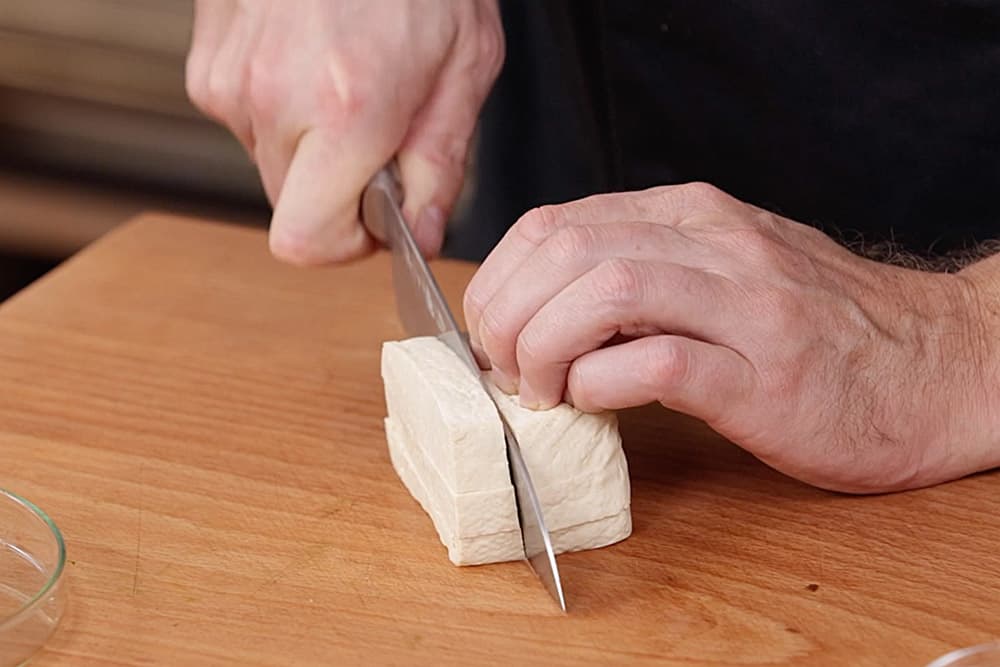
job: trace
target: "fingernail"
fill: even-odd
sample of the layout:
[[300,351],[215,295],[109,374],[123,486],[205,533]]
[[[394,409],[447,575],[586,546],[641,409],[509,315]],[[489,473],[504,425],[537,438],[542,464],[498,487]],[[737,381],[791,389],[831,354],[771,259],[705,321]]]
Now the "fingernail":
[[540,404],[534,391],[529,385],[522,383],[520,387],[520,392],[519,396],[520,400],[520,405],[525,408],[535,410],[539,408]]
[[562,401],[570,405],[575,405],[575,401],[573,397],[572,393],[568,385],[567,386],[563,396]]
[[498,368],[493,368],[490,372],[490,376],[494,383],[498,387],[505,393],[512,395],[516,394],[518,391],[517,383],[507,374]]
[[444,233],[445,217],[443,211],[437,206],[431,205],[423,208],[417,219],[414,230],[414,234],[418,247],[428,256],[434,256],[439,252]]
[[480,368],[484,370],[490,369],[491,365],[490,361],[485,352],[477,341],[470,338],[469,339],[470,347],[477,362]]

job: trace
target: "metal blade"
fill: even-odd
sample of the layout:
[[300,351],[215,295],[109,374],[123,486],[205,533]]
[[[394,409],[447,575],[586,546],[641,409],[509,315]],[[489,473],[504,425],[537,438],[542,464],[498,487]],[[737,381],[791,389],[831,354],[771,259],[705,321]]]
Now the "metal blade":
[[515,493],[518,515],[521,527],[523,547],[528,564],[560,607],[564,613],[567,608],[555,555],[549,532],[545,526],[540,504],[534,489],[518,444],[507,422],[501,414],[506,441],[511,478]]
[[[370,233],[389,247],[392,253],[393,279],[398,313],[406,333],[411,336],[437,336],[463,360],[478,378],[482,374],[466,339],[462,334],[437,282],[417,246],[402,216],[399,205],[401,194],[397,177],[387,168],[376,174],[362,196],[362,220]],[[541,506],[522,456],[519,445],[506,420],[497,408],[504,430],[511,478],[514,489],[526,561],[564,612],[566,605],[551,540],[542,515]]]

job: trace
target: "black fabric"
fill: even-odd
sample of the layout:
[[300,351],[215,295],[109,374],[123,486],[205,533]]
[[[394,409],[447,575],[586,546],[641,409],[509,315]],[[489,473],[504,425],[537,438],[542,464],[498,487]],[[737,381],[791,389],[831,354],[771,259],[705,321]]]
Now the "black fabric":
[[523,211],[540,204],[565,201],[590,194],[703,179],[734,195],[802,222],[875,241],[891,239],[917,254],[936,254],[1000,235],[1000,3],[981,0],[873,0],[869,2],[728,0],[621,1],[510,0],[502,5],[508,41],[507,62],[482,117],[476,192],[468,218],[448,240],[448,253],[476,259],[482,258]]

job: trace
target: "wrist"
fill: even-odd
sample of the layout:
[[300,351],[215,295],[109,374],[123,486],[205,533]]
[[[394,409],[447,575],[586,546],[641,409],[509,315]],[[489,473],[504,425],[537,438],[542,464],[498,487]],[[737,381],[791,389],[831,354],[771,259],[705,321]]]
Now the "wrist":
[[955,366],[952,382],[967,383],[966,388],[956,387],[950,382],[943,383],[951,387],[957,399],[966,401],[970,410],[957,410],[955,414],[966,414],[969,421],[955,436],[966,440],[968,448],[956,439],[950,444],[953,450],[961,453],[969,473],[1000,467],[1000,347],[996,344],[1000,337],[1000,257],[994,257],[969,266],[953,276],[958,286],[957,305],[963,323],[962,350],[956,353]]
[[1000,466],[1000,355],[991,343],[1000,336],[1000,320],[996,300],[995,276],[987,273],[972,275],[963,272],[959,274],[927,273],[909,276],[909,283],[921,297],[909,306],[915,308],[920,326],[911,330],[911,336],[898,335],[897,340],[910,340],[912,355],[903,356],[905,371],[900,366],[900,376],[909,380],[889,385],[896,396],[895,424],[900,441],[910,443],[912,455],[910,475],[891,486],[898,489],[928,486]]

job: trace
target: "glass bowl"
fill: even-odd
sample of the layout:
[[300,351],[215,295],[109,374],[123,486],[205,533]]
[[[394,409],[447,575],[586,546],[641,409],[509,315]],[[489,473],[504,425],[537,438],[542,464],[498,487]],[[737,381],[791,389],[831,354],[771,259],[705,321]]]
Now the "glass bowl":
[[32,503],[10,492],[0,489],[0,667],[14,667],[26,664],[54,632],[64,610],[65,596],[62,576],[65,563],[65,547],[60,531],[48,516]]
[[1000,640],[957,650],[940,657],[926,667],[1000,667]]

